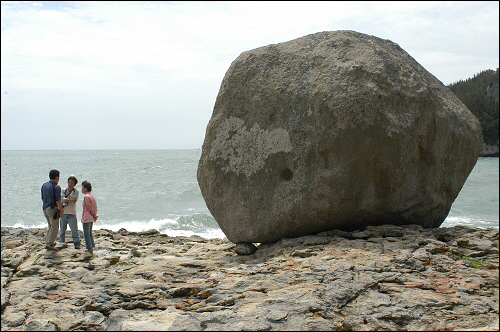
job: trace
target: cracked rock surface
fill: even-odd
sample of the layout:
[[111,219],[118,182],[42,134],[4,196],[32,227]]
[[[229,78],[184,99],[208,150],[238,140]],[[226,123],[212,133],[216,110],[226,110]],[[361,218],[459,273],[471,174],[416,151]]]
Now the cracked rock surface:
[[499,235],[498,228],[483,229],[458,226],[449,228],[425,229],[416,225],[401,226],[383,225],[352,232],[332,231],[259,245],[253,254],[242,256],[235,252],[236,245],[225,239],[206,239],[199,237],[170,237],[154,230],[141,232],[94,230],[97,257],[88,257],[83,249],[77,250],[70,244],[58,251],[45,251],[43,243],[45,229],[2,228],[1,279],[1,331],[50,330],[119,330],[123,331],[150,330],[222,331],[227,330],[393,330],[498,330],[499,298],[498,259]]

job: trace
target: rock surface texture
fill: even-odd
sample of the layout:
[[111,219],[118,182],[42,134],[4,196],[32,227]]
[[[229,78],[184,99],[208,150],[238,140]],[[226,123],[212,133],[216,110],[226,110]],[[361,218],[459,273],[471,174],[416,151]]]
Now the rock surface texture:
[[482,147],[482,136],[479,122],[454,94],[394,42],[351,31],[336,31],[312,34],[288,42],[271,45],[244,52],[232,63],[223,80],[206,133],[198,169],[198,181],[208,208],[230,241],[266,243],[289,237],[301,236],[331,229],[361,229],[366,226],[387,223],[399,225],[412,223],[427,227],[438,227],[445,219],[451,206],[476,162]]
[[1,265],[1,331],[151,331],[339,331],[438,331],[465,330],[498,331],[499,298],[498,251],[498,229],[478,229],[466,227],[427,229],[414,225],[401,226],[382,225],[352,232],[333,230],[303,237],[284,239],[272,244],[261,244],[252,255],[242,256],[235,253],[237,246],[226,239],[205,239],[198,237],[170,237],[155,231],[135,233],[124,231],[94,230],[97,257],[86,257],[83,249],[77,250],[71,245],[57,252],[44,250],[44,230],[2,228]]

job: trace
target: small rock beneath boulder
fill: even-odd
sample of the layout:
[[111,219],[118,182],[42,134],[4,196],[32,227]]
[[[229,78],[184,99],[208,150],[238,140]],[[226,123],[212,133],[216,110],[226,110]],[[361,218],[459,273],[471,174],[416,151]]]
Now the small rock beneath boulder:
[[236,244],[235,251],[238,255],[250,255],[254,253],[257,249],[252,243],[240,242],[239,242]]

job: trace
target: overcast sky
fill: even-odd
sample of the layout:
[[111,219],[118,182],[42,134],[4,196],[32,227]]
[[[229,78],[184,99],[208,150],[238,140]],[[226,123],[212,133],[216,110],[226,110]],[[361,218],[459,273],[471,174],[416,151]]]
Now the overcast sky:
[[398,44],[425,68],[445,84],[468,78],[483,70],[499,67],[499,1],[415,2],[299,2],[169,2],[1,1],[1,150],[149,149],[200,148],[222,79],[231,62],[244,51],[322,31],[351,30],[390,40]]

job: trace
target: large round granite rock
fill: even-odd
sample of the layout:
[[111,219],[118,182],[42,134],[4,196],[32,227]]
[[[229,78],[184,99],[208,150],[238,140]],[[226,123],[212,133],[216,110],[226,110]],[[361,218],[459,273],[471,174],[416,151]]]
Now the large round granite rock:
[[391,224],[416,224],[426,227],[437,227],[444,221],[454,201],[475,164],[482,147],[482,136],[479,122],[454,94],[394,42],[351,31],[335,31],[312,34],[287,42],[267,46],[244,52],[233,61],[223,80],[206,133],[197,175],[202,194],[210,211],[229,240],[233,242],[273,242],[286,237],[296,237],[332,229],[361,229],[368,225]]

